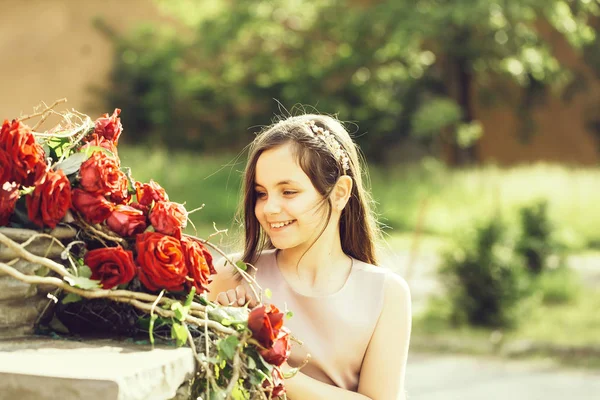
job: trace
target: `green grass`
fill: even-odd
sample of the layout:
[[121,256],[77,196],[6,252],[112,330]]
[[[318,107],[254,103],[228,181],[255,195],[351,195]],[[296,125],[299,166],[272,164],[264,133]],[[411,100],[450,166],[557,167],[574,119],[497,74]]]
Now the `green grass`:
[[[422,228],[426,234],[426,243],[432,243],[431,237],[449,237],[499,210],[512,226],[516,226],[516,215],[519,207],[542,198],[548,200],[550,217],[556,228],[559,241],[569,248],[578,251],[591,247],[600,248],[600,206],[600,168],[572,168],[558,165],[540,164],[510,168],[490,166],[458,170],[449,169],[436,161],[429,160],[422,163],[408,166],[370,167],[373,195],[377,203],[381,222],[390,227],[387,231],[392,238],[415,230],[420,213],[424,212]],[[166,188],[172,200],[186,203],[188,211],[205,204],[204,208],[190,217],[202,235],[213,231],[212,222],[216,223],[218,228],[232,228],[233,216],[238,206],[241,176],[246,156],[197,154],[189,152],[169,152],[165,150],[122,146],[119,152],[123,165],[131,167],[135,178],[144,182],[152,178]],[[399,239],[400,246],[409,244]]]
[[[524,340],[542,343],[549,343],[562,346],[600,346],[600,295],[600,289],[592,289],[586,288],[570,302],[561,304],[540,304],[534,307],[524,305],[527,309],[520,322],[514,329],[505,331],[507,340]],[[479,338],[488,338],[494,329],[476,328],[465,326],[454,328],[436,316],[425,313],[414,317],[414,334],[435,335],[461,337],[468,339]]]
[[[438,309],[431,309],[414,317],[412,336],[413,348],[423,351],[435,351],[458,352],[476,354],[496,354],[523,357],[550,357],[561,363],[583,367],[600,368],[600,300],[600,289],[580,288],[580,292],[569,302],[561,304],[545,304],[534,299],[522,303],[523,314],[518,325],[511,330],[490,329],[467,326],[453,327],[445,321],[438,307],[445,308],[444,304],[439,301],[433,302]],[[521,343],[527,343],[530,347],[521,347]]]
[[518,208],[544,198],[549,204],[548,210],[552,222],[556,229],[557,239],[568,248],[579,250],[592,246],[600,247],[600,232],[597,228],[600,218],[600,168],[573,168],[557,165],[539,164],[508,168],[501,168],[494,166],[454,170],[449,169],[434,160],[417,165],[383,169],[371,168],[374,198],[380,203],[379,209],[383,222],[397,230],[413,230],[417,223],[419,215],[423,211],[422,229],[429,234],[447,236],[473,226],[474,221],[499,213],[511,225],[516,226]]

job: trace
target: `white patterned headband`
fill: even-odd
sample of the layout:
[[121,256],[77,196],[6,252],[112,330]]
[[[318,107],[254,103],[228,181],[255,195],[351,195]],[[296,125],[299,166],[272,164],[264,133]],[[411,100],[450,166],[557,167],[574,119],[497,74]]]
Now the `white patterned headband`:
[[307,121],[312,136],[317,137],[323,141],[339,163],[342,166],[344,174],[350,169],[350,160],[346,152],[338,141],[333,134],[332,134],[327,130],[321,127],[317,126],[314,120]]

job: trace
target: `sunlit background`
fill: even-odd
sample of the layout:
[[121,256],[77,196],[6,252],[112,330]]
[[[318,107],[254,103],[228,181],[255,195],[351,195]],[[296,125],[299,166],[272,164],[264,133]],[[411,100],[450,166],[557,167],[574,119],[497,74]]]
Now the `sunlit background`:
[[[245,163],[245,147],[257,132],[277,118],[309,111],[333,114],[345,123],[366,156],[373,194],[387,240],[381,244],[382,264],[404,276],[412,289],[415,315],[408,385],[412,399],[480,399],[465,384],[458,387],[421,375],[423,356],[434,370],[436,356],[456,366],[493,357],[492,368],[516,357],[554,365],[567,376],[571,368],[600,369],[600,62],[600,6],[598,0],[311,0],[244,1],[240,0],[2,0],[0,31],[0,117],[8,119],[32,113],[36,105],[66,97],[68,106],[93,117],[120,107],[124,129],[119,151],[123,164],[131,167],[137,181],[157,180],[176,202],[185,202],[188,209],[206,206],[192,215],[188,231],[205,237],[216,229],[229,229],[229,235],[214,239],[227,249],[235,249],[240,235],[234,217],[239,199],[240,177]],[[533,387],[524,378],[521,385],[513,385],[516,393],[525,393]]]

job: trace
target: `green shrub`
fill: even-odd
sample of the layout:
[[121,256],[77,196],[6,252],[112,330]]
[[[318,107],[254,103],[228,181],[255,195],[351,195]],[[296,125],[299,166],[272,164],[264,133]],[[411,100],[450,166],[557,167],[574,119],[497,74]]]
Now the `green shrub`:
[[455,247],[443,255],[443,262],[440,268],[440,275],[452,305],[451,320],[456,326],[465,323],[476,326],[495,327],[512,327],[517,321],[517,309],[519,301],[526,295],[529,281],[523,270],[520,258],[516,256],[506,234],[506,229],[500,218],[492,218],[476,228],[472,234],[468,234],[457,242]]
[[548,202],[545,200],[541,200],[531,205],[523,207],[519,210],[520,218],[521,232],[515,249],[517,253],[523,257],[526,266],[529,271],[534,274],[541,274],[547,267],[547,262],[552,250],[552,226],[548,214]]

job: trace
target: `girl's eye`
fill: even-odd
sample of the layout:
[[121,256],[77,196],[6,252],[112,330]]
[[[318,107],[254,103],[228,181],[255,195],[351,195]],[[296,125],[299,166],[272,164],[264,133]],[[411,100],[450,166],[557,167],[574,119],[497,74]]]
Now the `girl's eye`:
[[257,198],[261,199],[266,197],[266,193],[264,192],[256,192],[256,194]]
[[298,192],[294,191],[287,190],[283,192],[284,195],[289,196],[296,194]]

